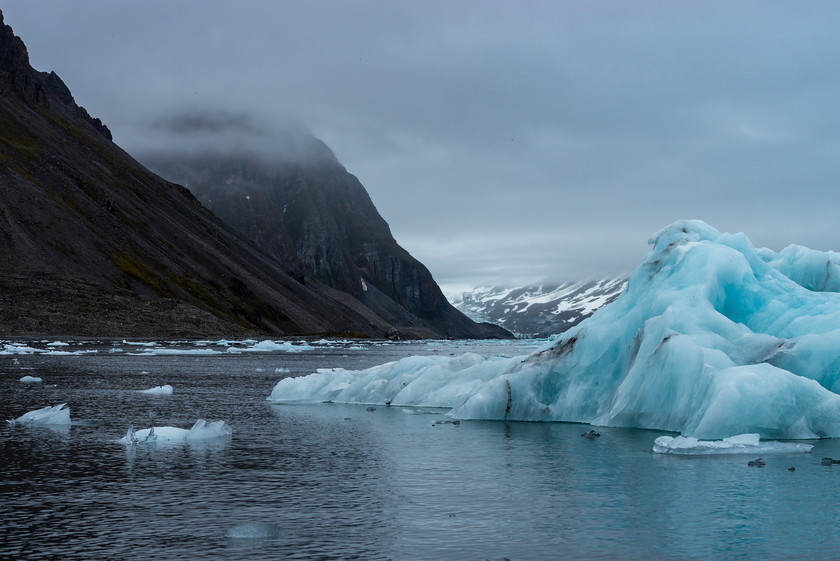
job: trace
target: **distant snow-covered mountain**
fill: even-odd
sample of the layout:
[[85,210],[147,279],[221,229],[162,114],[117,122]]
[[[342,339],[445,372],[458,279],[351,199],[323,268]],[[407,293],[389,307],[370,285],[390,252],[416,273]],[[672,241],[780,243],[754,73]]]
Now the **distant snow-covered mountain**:
[[516,288],[499,287],[479,288],[464,293],[452,302],[454,306],[473,320],[494,323],[503,327],[520,337],[545,337],[562,332],[579,323],[600,307],[615,300],[628,282],[625,275],[609,279],[582,281],[571,283],[552,283]]

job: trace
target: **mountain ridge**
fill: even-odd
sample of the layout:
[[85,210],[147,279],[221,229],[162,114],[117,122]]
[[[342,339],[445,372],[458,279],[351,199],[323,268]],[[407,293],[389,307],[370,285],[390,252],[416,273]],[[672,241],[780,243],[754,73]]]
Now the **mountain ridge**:
[[512,288],[499,286],[481,287],[463,293],[452,299],[452,304],[475,321],[486,321],[502,326],[520,337],[542,338],[561,333],[576,325],[594,313],[598,308],[615,300],[627,284],[628,276],[620,275],[603,279],[572,282],[549,282]]
[[372,311],[342,302],[344,297],[318,283],[304,283],[201,205],[187,189],[159,178],[113,143],[108,128],[77,105],[66,86],[55,73],[38,72],[30,66],[25,44],[4,21],[0,11],[0,183],[4,194],[0,201],[0,332],[10,335],[50,335],[138,337],[276,334],[345,334],[385,338],[394,328]]
[[300,267],[295,272],[304,278],[312,278],[350,295],[390,323],[408,329],[425,329],[447,338],[494,338],[511,336],[496,326],[477,324],[451,306],[426,267],[396,242],[387,223],[379,213],[361,182],[343,166],[324,143],[307,132],[287,133],[284,143],[292,136],[300,158],[272,157],[265,147],[260,155],[253,150],[192,151],[188,148],[160,153],[149,152],[139,155],[145,164],[162,176],[186,186],[212,211],[270,255]]

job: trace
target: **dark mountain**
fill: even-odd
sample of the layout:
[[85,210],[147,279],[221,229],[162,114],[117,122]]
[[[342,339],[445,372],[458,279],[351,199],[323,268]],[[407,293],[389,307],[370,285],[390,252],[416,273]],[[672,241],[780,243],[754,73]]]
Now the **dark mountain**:
[[458,311],[447,301],[429,271],[394,240],[388,225],[378,212],[361,183],[340,164],[328,147],[308,133],[286,131],[280,141],[275,135],[265,141],[278,143],[278,150],[223,151],[211,150],[196,154],[184,151],[140,155],[145,164],[164,177],[185,185],[211,210],[269,254],[284,262],[297,264],[297,273],[348,293],[387,321],[405,331],[430,332],[443,337],[468,338],[510,337],[504,330],[489,324],[477,324]]
[[454,306],[476,321],[492,322],[501,326],[521,337],[546,337],[563,332],[579,323],[594,313],[598,308],[615,300],[627,284],[627,275],[607,279],[560,283],[551,283],[513,288],[496,286],[488,288],[479,288],[464,293],[453,302]]
[[76,104],[68,88],[55,73],[37,72],[30,67],[26,48],[0,15],[0,301],[0,333],[7,335],[56,335],[149,337],[253,334],[350,333],[384,337],[394,326],[346,294],[316,282],[304,282],[279,261],[267,255],[200,204],[187,189],[164,180],[146,169],[112,142],[109,130]]

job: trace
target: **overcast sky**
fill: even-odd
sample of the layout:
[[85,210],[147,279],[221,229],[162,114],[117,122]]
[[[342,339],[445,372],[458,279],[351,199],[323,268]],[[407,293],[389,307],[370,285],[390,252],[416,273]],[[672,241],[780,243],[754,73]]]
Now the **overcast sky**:
[[701,218],[722,231],[743,232],[757,245],[778,250],[791,243],[840,251],[840,3],[805,1],[564,1],[542,2],[445,1],[99,0],[2,0],[4,19],[25,42],[35,69],[57,72],[80,103],[111,128],[115,141],[130,152],[147,148],[159,120],[188,111],[241,116],[250,123],[276,124],[292,118],[304,123],[364,185],[399,243],[427,266],[448,294],[473,286],[604,276],[633,270],[644,257],[649,236],[679,218]]

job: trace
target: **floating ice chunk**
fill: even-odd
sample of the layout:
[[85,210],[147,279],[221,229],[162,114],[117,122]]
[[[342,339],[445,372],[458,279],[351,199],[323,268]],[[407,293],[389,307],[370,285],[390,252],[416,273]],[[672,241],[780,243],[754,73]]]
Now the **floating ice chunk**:
[[131,425],[125,436],[118,441],[123,444],[130,445],[134,444],[177,443],[184,443],[207,442],[228,439],[232,433],[231,427],[221,420],[208,423],[203,419],[198,419],[191,429],[185,429],[171,426],[153,427],[135,431]]
[[270,523],[263,523],[250,522],[238,524],[230,528],[225,534],[225,538],[239,540],[259,540],[274,539],[281,536],[280,528],[276,524]]
[[20,343],[13,343],[9,344],[4,344],[2,350],[0,350],[0,355],[8,355],[21,354],[25,355],[40,354],[55,356],[63,356],[89,354],[99,353],[97,349],[70,351],[54,350],[60,346],[65,346],[69,344],[63,343],[59,345],[50,344],[46,346],[53,348],[43,349],[33,347]]
[[173,348],[165,348],[158,347],[154,348],[148,348],[139,353],[129,353],[138,356],[160,356],[183,355],[191,355],[204,356],[221,354],[221,351],[203,348],[197,349]]
[[69,343],[67,343],[60,341],[54,341],[56,342],[51,342],[46,345],[49,347],[58,347],[69,346]]
[[13,426],[19,424],[26,426],[68,426],[71,424],[70,415],[70,409],[64,404],[44,407],[40,409],[31,411],[13,420],[6,421]]
[[173,389],[171,385],[165,384],[167,385],[157,386],[149,389],[143,390],[139,390],[139,394],[140,393],[155,395],[170,395],[173,393]]
[[808,444],[776,442],[772,441],[761,442],[759,434],[749,433],[717,440],[701,440],[691,437],[679,436],[675,437],[663,436],[656,438],[652,451],[655,453],[687,455],[740,454],[805,453],[809,453],[814,446]]
[[516,359],[482,360],[460,369],[461,359],[450,360],[440,357],[416,357],[358,372],[337,369],[279,381],[269,400],[334,401],[452,407],[451,415],[461,419],[586,422],[596,425],[659,429],[703,439],[719,439],[733,434],[758,433],[765,439],[807,439],[840,436],[840,295],[840,254],[792,248],[779,253],[754,247],[744,234],[723,234],[701,221],[681,220],[661,230],[650,239],[651,251],[631,276],[621,296],[538,352]]
[[4,344],[2,354],[33,354],[45,351],[37,348],[31,347],[21,343],[13,343],[9,344]]
[[298,352],[314,350],[314,347],[303,342],[297,343],[298,344],[286,341],[281,341],[277,342],[270,340],[265,340],[240,350],[250,352],[271,352],[278,351],[295,353]]
[[43,381],[41,377],[35,377],[27,375],[28,376],[21,377],[19,381],[23,383],[39,383]]

